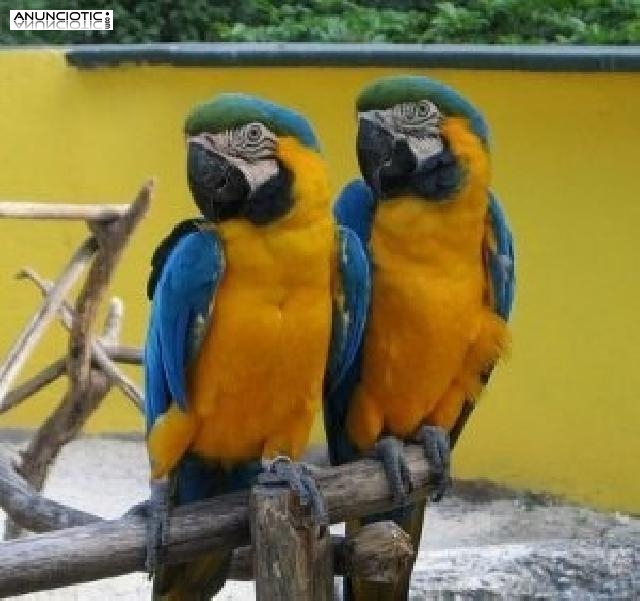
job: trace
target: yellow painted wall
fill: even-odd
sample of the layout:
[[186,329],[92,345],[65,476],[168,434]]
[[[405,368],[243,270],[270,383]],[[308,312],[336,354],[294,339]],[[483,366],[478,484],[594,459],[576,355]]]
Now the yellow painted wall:
[[[464,477],[486,477],[509,484],[547,490],[603,507],[640,512],[640,401],[640,163],[637,146],[640,135],[640,74],[586,74],[432,70],[429,74],[458,88],[483,110],[493,131],[494,187],[506,206],[516,235],[518,256],[518,292],[513,322],[514,342],[511,360],[495,372],[489,392],[474,415],[455,454],[455,473]],[[142,339],[148,309],[143,293],[151,250],[172,223],[194,213],[185,182],[182,119],[192,104],[225,89],[259,94],[297,108],[313,120],[330,164],[335,189],[355,175],[353,100],[360,87],[374,78],[398,70],[373,68],[219,68],[125,67],[81,71],[66,65],[62,54],[54,51],[7,51],[0,53],[0,199],[58,200],[84,202],[123,202],[131,199],[139,184],[149,176],[158,176],[156,203],[127,251],[111,290],[126,302],[126,342],[139,345]],[[38,304],[39,296],[28,284],[15,282],[11,274],[26,263],[53,277],[84,234],[83,224],[0,222],[0,353],[7,349]],[[119,394],[113,394],[88,424],[88,431],[141,430],[141,419]],[[63,390],[62,383],[0,419],[0,427],[32,427],[42,419]],[[29,373],[64,349],[65,337],[52,329],[28,368]]]

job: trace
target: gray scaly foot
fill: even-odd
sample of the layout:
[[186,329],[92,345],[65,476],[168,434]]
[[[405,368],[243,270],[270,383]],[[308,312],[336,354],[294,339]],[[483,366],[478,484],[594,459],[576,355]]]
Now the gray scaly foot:
[[451,486],[450,465],[450,446],[449,437],[445,430],[437,426],[433,426],[425,424],[418,429],[413,439],[423,447],[425,456],[431,469],[429,481],[435,488],[431,500],[436,502],[440,500]]
[[312,514],[318,525],[327,526],[329,522],[325,501],[318,488],[311,472],[306,465],[293,462],[287,457],[279,457],[274,460],[266,463],[263,471],[258,477],[258,483],[265,486],[289,486],[299,499],[300,505],[311,509]]
[[374,457],[382,462],[392,493],[394,501],[399,505],[406,506],[407,496],[412,490],[411,476],[407,461],[404,452],[404,443],[399,439],[393,436],[386,436],[378,440],[374,447],[373,452]]

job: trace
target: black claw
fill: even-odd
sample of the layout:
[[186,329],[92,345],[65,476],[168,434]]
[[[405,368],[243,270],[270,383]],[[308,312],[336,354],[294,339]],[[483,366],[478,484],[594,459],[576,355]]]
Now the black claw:
[[298,498],[301,506],[310,508],[312,516],[320,526],[327,526],[329,522],[327,509],[322,495],[319,491],[314,478],[308,467],[303,464],[295,463],[283,456],[270,463],[258,477],[258,483],[267,486],[289,486]]
[[406,504],[407,496],[412,489],[411,475],[405,455],[403,442],[397,438],[392,436],[387,436],[382,438],[375,444],[374,451],[374,456],[382,462],[392,493],[394,501],[398,504],[403,506]]
[[450,465],[450,446],[449,437],[446,431],[437,426],[423,425],[418,430],[415,436],[415,440],[423,446],[424,452],[431,469],[430,482],[434,487],[434,491],[431,497],[432,501],[436,502],[441,500],[451,486]]

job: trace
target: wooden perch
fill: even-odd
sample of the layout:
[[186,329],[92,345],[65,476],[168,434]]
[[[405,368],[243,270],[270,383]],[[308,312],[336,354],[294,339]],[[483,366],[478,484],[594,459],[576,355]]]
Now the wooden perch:
[[[394,581],[404,573],[411,565],[414,555],[410,539],[406,533],[393,522],[377,522],[363,527],[354,538],[346,541],[342,536],[331,536],[334,573],[338,575],[348,574],[367,580]],[[16,473],[12,461],[0,452],[0,505],[21,526],[33,532],[46,532],[103,521],[99,516],[72,508],[43,496]],[[254,552],[251,546],[235,548],[229,576],[231,580],[252,580],[254,576]]]
[[126,204],[104,205],[88,205],[59,203],[15,202],[0,202],[0,218],[35,219],[58,220],[83,220],[93,222],[105,222],[112,221],[126,214],[130,205]]
[[98,248],[96,237],[90,237],[78,248],[44,300],[39,310],[29,323],[9,352],[6,361],[0,368],[0,409],[4,406],[6,396],[10,386],[43,333],[46,326],[53,318],[68,292],[78,278],[82,273]]
[[[109,356],[103,345],[103,339],[113,344],[117,341],[117,337],[120,330],[122,317],[122,302],[118,299],[112,299],[111,305],[112,309],[107,315],[102,339],[91,339],[91,345],[92,359],[104,372],[109,378],[134,404],[139,410],[143,411],[144,403],[142,394],[136,385],[126,374],[122,373],[115,363]],[[34,283],[45,296],[54,284],[39,275],[36,271],[29,267],[25,267],[16,275],[20,279],[26,279]],[[61,322],[65,328],[72,332],[76,313],[67,301],[63,301],[59,307],[58,314]]]
[[[57,587],[144,570],[146,531],[144,520],[130,516],[118,520],[101,522],[34,536],[0,544],[0,597]],[[178,508],[172,514],[168,555],[168,562],[180,562],[192,559],[209,550],[244,546],[250,542],[248,492],[242,492],[224,496]],[[332,524],[346,519],[393,509],[393,502],[384,471],[379,462],[372,460],[362,460],[343,466],[325,469],[314,469],[318,486],[326,501]],[[429,484],[429,468],[421,448],[413,446],[405,449],[414,490],[410,496],[411,500],[423,499],[433,489]]]

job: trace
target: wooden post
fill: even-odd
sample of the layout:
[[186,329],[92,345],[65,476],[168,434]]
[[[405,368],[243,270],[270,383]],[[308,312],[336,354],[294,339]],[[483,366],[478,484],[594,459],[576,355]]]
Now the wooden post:
[[250,513],[251,529],[254,551],[254,572],[256,580],[256,601],[330,601],[333,594],[333,572],[330,535],[328,526],[315,523],[308,509],[300,506],[297,497],[285,486],[258,486],[253,487],[250,498]]

